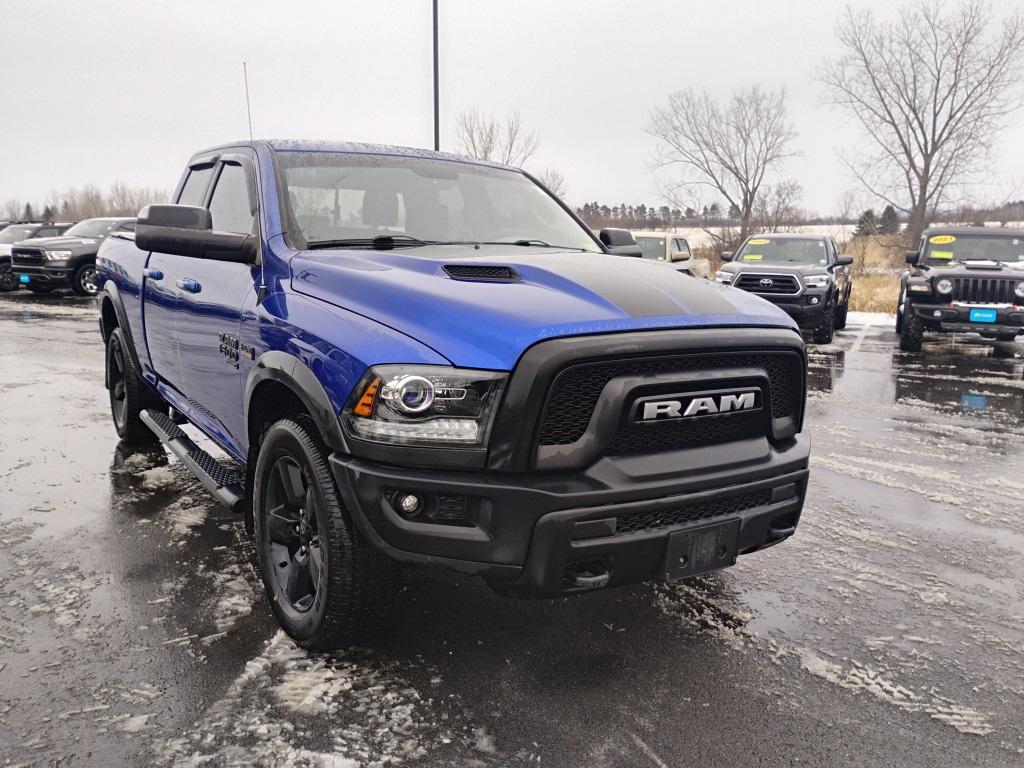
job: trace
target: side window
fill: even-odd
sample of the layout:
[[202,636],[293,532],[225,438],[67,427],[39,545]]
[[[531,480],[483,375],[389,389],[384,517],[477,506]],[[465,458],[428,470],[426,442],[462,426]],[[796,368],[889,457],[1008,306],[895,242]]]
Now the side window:
[[686,257],[690,257],[690,251],[686,240],[679,239],[677,240],[678,248],[678,253]]
[[213,193],[209,207],[212,218],[213,230],[247,234],[252,233],[254,220],[245,170],[238,164],[224,164]]
[[60,235],[59,231],[55,228],[42,228],[36,231],[33,236],[37,238],[54,237]]
[[213,166],[192,168],[188,176],[177,201],[180,205],[202,206],[205,198],[205,193],[213,172]]

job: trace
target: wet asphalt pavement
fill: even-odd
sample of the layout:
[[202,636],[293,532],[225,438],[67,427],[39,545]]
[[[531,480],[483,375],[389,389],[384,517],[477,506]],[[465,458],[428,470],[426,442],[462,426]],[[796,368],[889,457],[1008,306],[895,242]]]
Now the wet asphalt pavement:
[[856,315],[832,345],[812,349],[808,424],[814,440],[812,481],[798,534],[779,547],[745,557],[729,571],[672,586],[650,584],[555,601],[513,601],[495,595],[480,581],[441,572],[408,570],[385,636],[372,647],[328,656],[302,653],[277,631],[258,581],[241,521],[224,511],[164,451],[132,452],[118,448],[103,387],[103,358],[93,301],[15,294],[0,299],[0,765],[220,765],[629,766],[1024,766],[1024,359],[996,357],[988,346],[942,341],[918,357],[899,353],[889,318]]

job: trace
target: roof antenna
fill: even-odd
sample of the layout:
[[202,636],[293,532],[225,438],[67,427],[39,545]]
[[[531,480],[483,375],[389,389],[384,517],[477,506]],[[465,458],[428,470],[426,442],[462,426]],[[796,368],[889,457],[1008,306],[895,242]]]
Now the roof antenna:
[[250,142],[253,140],[253,136],[249,90],[247,74],[247,66],[245,61],[243,59],[243,73],[245,88],[246,103],[248,122]]

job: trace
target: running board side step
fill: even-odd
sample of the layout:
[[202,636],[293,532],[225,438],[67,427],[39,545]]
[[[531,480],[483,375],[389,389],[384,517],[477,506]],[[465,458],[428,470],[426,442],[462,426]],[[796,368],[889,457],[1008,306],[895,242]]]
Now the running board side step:
[[233,512],[242,513],[245,494],[243,483],[237,475],[195,444],[186,434],[166,413],[151,408],[140,412],[140,418],[156,436],[195,476],[223,505]]

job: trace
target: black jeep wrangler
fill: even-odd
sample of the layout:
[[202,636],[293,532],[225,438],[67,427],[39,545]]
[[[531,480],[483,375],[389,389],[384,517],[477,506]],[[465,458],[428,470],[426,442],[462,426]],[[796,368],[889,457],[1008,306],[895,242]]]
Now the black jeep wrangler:
[[925,332],[940,333],[975,333],[994,341],[1011,341],[1024,332],[1024,230],[997,229],[980,227],[960,228],[934,227],[924,231],[917,250],[907,252],[906,260],[910,267],[903,275],[896,324],[902,352],[920,352]]

